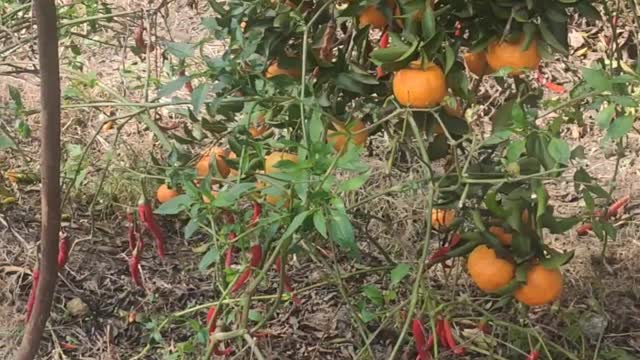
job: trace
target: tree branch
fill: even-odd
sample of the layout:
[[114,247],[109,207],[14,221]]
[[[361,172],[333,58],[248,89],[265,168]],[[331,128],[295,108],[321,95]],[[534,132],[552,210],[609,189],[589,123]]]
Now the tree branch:
[[16,356],[17,360],[29,360],[34,359],[38,351],[46,323],[49,317],[58,274],[57,265],[58,242],[60,223],[60,87],[56,5],[54,0],[36,0],[33,4],[37,25],[39,62],[41,83],[40,90],[40,99],[42,111],[41,118],[41,217],[42,221],[41,232],[40,280],[36,290],[36,300],[31,318],[25,330],[21,345]]

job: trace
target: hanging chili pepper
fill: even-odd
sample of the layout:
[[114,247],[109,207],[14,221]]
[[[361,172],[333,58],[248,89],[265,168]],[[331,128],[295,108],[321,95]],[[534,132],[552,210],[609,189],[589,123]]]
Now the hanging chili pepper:
[[436,325],[436,333],[438,340],[440,344],[443,348],[447,348],[448,344],[445,338],[444,331],[443,322],[443,318],[442,320],[441,318],[437,320]]
[[58,269],[59,272],[63,269],[66,264],[68,260],[69,254],[69,249],[68,236],[65,234],[61,232],[60,234],[59,241],[59,250],[57,259]]
[[431,356],[429,352],[428,342],[426,339],[424,328],[420,320],[415,318],[412,323],[412,330],[414,339],[416,344],[416,348],[418,353],[418,359],[423,360],[430,360]]
[[449,245],[443,247],[433,253],[429,258],[429,263],[433,263],[437,262],[446,256],[452,248],[456,247],[460,242],[461,241],[461,237],[459,233],[454,233],[451,238]]
[[[206,325],[209,329],[209,335],[214,334],[216,329],[217,323],[219,316],[217,312],[215,307],[211,307],[208,311],[206,321]],[[224,349],[220,349],[216,346],[213,350],[214,354],[218,356],[226,356],[230,355],[233,351],[231,347]]]
[[251,255],[250,260],[250,264],[248,268],[246,268],[233,285],[231,289],[231,293],[237,292],[244,284],[248,280],[252,273],[253,269],[259,265],[262,259],[262,247],[258,244],[256,244],[251,247],[250,251]]
[[140,201],[138,207],[139,215],[140,219],[148,230],[151,232],[155,239],[156,247],[158,255],[162,260],[165,255],[164,244],[165,240],[164,235],[158,224],[156,222],[153,215],[153,211],[149,202],[143,197]]
[[226,252],[225,259],[225,269],[226,269],[230,268],[233,262],[233,245],[230,245]]
[[142,288],[144,288],[144,287],[141,276],[139,267],[140,261],[140,257],[136,255],[134,255],[130,257],[129,261],[129,265],[130,275],[132,279],[136,285]]
[[462,35],[462,26],[460,22],[461,21],[456,21],[455,26],[455,31],[454,36],[459,37]]
[[534,350],[533,351],[532,350],[528,356],[527,356],[526,360],[538,360],[541,352]]
[[136,229],[135,226],[133,214],[131,212],[127,212],[128,230],[128,237],[129,247],[130,251],[133,251],[136,246],[137,242],[138,242]]
[[253,202],[253,211],[249,226],[255,226],[259,220],[261,215],[262,210],[262,206],[257,202]]
[[[290,283],[290,280],[285,269],[284,276],[284,289],[288,292],[292,293],[294,291]],[[281,257],[277,257],[275,264],[275,268],[278,273],[280,273],[281,269]],[[293,293],[291,299],[296,305],[300,305],[301,303],[300,299],[294,294]]]
[[39,280],[39,270],[35,269],[32,274],[32,285],[26,306],[26,317],[25,322],[29,321],[32,313],[33,307],[35,303],[36,297],[36,293]]
[[[601,210],[595,210],[593,214],[597,217],[601,217],[605,221],[606,221],[613,217],[617,216],[620,211],[630,200],[630,196],[627,195],[617,200],[611,205],[607,209],[606,214]],[[593,227],[591,223],[585,223],[577,228],[576,231],[578,235],[587,235],[591,231]]]
[[463,348],[457,344],[453,336],[452,331],[451,325],[447,319],[443,319],[442,324],[442,331],[446,342],[448,347],[457,355],[464,355],[465,352]]
[[[387,48],[389,44],[389,33],[385,30],[382,35],[379,42],[379,47],[382,49]],[[381,66],[376,67],[376,74],[377,74],[376,78],[378,79],[382,78],[385,74]]]

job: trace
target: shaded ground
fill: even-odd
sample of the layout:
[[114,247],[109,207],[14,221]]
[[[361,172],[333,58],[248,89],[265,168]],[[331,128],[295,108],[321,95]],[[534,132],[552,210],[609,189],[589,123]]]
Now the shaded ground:
[[[149,253],[142,260],[148,293],[131,286],[125,255],[127,245],[123,215],[126,204],[134,203],[137,195],[128,193],[129,180],[123,168],[140,166],[139,154],[153,150],[152,139],[133,124],[124,128],[120,145],[113,147],[114,131],[103,131],[91,150],[86,171],[87,181],[66,208],[64,228],[74,242],[70,263],[62,275],[41,358],[60,359],[129,359],[141,352],[166,315],[195,307],[214,299],[210,277],[197,269],[202,255],[196,250],[205,239],[183,240],[180,230],[183,224],[175,220],[162,224],[169,235],[167,260],[161,263]],[[299,255],[292,261],[290,275],[296,288],[301,290],[302,306],[283,305],[257,342],[263,354],[273,359],[351,359],[359,352],[359,335],[350,313],[362,300],[362,284],[378,285],[382,290],[390,287],[385,259],[367,239],[375,238],[397,262],[415,263],[423,234],[423,198],[414,194],[388,194],[366,204],[353,214],[364,258],[360,264],[339,259],[343,275],[362,270],[362,274],[344,278],[345,297],[325,269],[308,257]],[[528,325],[546,334],[550,340],[589,354],[598,347],[601,359],[625,359],[617,351],[622,348],[633,358],[640,358],[640,242],[637,236],[640,225],[637,214],[640,166],[635,160],[640,149],[640,137],[633,132],[628,138],[627,157],[620,162],[616,194],[630,194],[633,201],[619,223],[619,237],[608,245],[606,267],[597,259],[602,243],[592,235],[577,238],[574,232],[549,242],[556,249],[576,249],[575,259],[563,269],[566,288],[560,306],[529,312]],[[0,208],[0,358],[9,358],[22,334],[24,308],[31,284],[30,270],[35,262],[39,222],[39,195],[37,182],[30,180],[28,175],[37,173],[38,145],[38,119],[30,118],[33,136],[20,142],[20,153],[0,152],[0,174],[11,168],[28,176],[16,183],[0,177],[0,185],[17,200]],[[466,303],[490,305],[498,320],[513,321],[519,310],[490,302],[470,285],[460,266],[448,273],[435,267],[428,276],[435,300],[462,304],[450,313],[457,318],[459,334],[472,346],[485,350],[474,324],[482,312]],[[124,93],[124,89],[142,81],[139,77],[120,76],[121,62],[134,72],[148,67],[130,54],[123,60],[123,43],[131,43],[131,28],[135,22],[131,17],[113,25],[126,30],[117,47],[83,44],[85,73],[95,71],[101,81],[127,98],[142,101],[141,93]],[[572,54],[566,62],[549,62],[542,72],[552,81],[570,87],[579,78],[577,69],[601,57],[608,31],[603,26],[577,22],[571,29]],[[380,137],[372,142],[366,161],[374,172],[364,190],[346,201],[350,205],[408,178],[405,172],[394,169],[387,173],[383,158],[388,144]],[[74,146],[84,145],[90,134],[101,126],[107,110],[66,111],[63,121],[67,160],[74,165]],[[568,127],[567,137],[589,150],[586,167],[605,184],[614,172],[616,158],[606,158],[609,149],[600,147],[598,130]],[[159,24],[159,33],[180,40],[197,39],[199,15],[184,2],[170,3],[167,24]],[[169,323],[161,332],[165,342],[143,358],[163,358],[162,350],[178,351],[196,333],[186,319],[204,320],[204,309]],[[369,358],[384,359],[389,355],[403,321],[402,311],[391,314],[372,344]],[[547,184],[556,210],[563,215],[579,214],[581,207],[568,181]],[[37,80],[31,75],[0,78],[0,90],[10,84],[22,89],[26,109],[37,108]],[[487,80],[480,90],[481,103],[488,104],[478,112],[485,116],[506,96]],[[102,195],[97,198],[90,216],[89,208],[110,151],[117,155],[106,178]],[[107,97],[105,89],[87,89],[85,95],[93,101]],[[495,338],[513,339],[506,329],[496,324]],[[260,294],[275,294],[275,274],[271,274],[270,288],[260,288]],[[120,10],[141,9],[142,3],[116,4]],[[409,285],[396,288],[398,299],[406,299]],[[160,112],[163,125],[175,121],[167,112]],[[366,325],[373,332],[381,325],[374,320]],[[1,91],[0,104],[8,102],[6,91]],[[505,346],[498,344],[494,354],[499,355]],[[250,351],[243,351],[239,358],[250,358]],[[75,78],[67,73],[65,83]],[[415,354],[405,354],[405,358],[415,358]],[[477,353],[470,358],[485,358]]]

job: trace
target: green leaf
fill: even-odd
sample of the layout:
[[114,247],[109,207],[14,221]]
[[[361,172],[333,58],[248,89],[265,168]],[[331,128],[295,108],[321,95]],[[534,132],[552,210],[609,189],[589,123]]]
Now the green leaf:
[[175,56],[180,59],[183,59],[194,56],[195,49],[192,44],[185,43],[169,42],[167,45],[167,52]]
[[509,163],[517,161],[525,150],[525,141],[523,140],[514,140],[516,141],[511,141],[507,147],[506,152],[506,158]]
[[444,71],[445,75],[448,74],[454,63],[456,59],[455,53],[451,47],[448,43],[445,43],[445,67]]
[[485,146],[489,146],[498,144],[503,142],[509,139],[513,133],[509,130],[502,130],[492,134],[488,137],[485,140],[483,144]]
[[344,209],[331,209],[328,224],[328,230],[329,238],[340,246],[350,251],[351,255],[356,255],[358,251],[355,240],[353,227]]
[[346,192],[352,191],[357,189],[361,187],[367,181],[370,176],[370,172],[369,171],[367,172],[359,175],[349,179],[349,180],[340,183],[339,187],[339,191]]
[[620,138],[624,136],[632,129],[634,121],[634,117],[629,115],[625,115],[617,118],[613,121],[609,127],[607,132],[607,136],[612,139],[616,139]]
[[189,79],[188,77],[184,76],[171,81],[167,83],[159,89],[157,93],[157,97],[165,97],[170,95],[182,88],[186,83]]
[[220,260],[220,255],[218,251],[215,247],[210,247],[209,251],[205,254],[198,265],[198,270],[202,271],[206,270],[211,264],[216,263]]
[[400,263],[392,270],[390,274],[391,282],[393,285],[397,285],[408,274],[411,268],[410,265],[404,263]]
[[248,318],[252,321],[257,322],[261,322],[264,317],[260,311],[252,309],[253,310],[250,310],[248,314]]
[[191,238],[195,232],[199,229],[199,224],[198,219],[199,218],[195,217],[190,219],[190,220],[187,224],[184,229],[184,236],[187,240]]
[[491,119],[492,123],[492,131],[493,133],[510,128],[513,124],[512,118],[513,110],[514,105],[517,103],[513,100],[505,103],[497,109],[495,113]]
[[384,305],[384,298],[382,292],[376,287],[372,285],[365,285],[362,290],[364,295],[372,302],[377,305]]
[[12,139],[2,134],[0,134],[0,150],[12,148],[14,149],[16,148],[16,144],[14,143]]
[[612,101],[619,105],[626,107],[636,107],[638,106],[638,102],[636,100],[629,96],[611,96],[611,101]]
[[178,196],[159,206],[154,212],[154,214],[163,215],[175,215],[179,213],[183,210],[187,208],[192,202],[190,196],[183,194]]
[[604,129],[608,129],[609,126],[612,118],[615,113],[615,108],[616,108],[615,104],[610,104],[601,111],[596,115],[595,120],[599,128]]
[[436,33],[436,21],[433,10],[431,6],[427,5],[423,16],[422,23],[423,35],[423,39],[426,41],[430,40]]
[[282,236],[283,239],[285,239],[292,235],[302,224],[307,217],[311,211],[312,210],[307,210],[305,211],[300,213],[296,215],[289,225],[287,229]]
[[199,114],[199,112],[206,99],[206,97],[210,89],[210,85],[207,83],[203,84],[200,84],[193,92],[191,96],[191,102],[193,109],[194,114]]
[[394,62],[401,58],[410,48],[410,47],[403,44],[400,46],[394,46],[387,48],[379,48],[372,51],[370,55],[372,59],[376,65],[380,65],[386,63]]
[[350,73],[339,73],[335,80],[336,87],[359,94],[366,94],[366,87],[361,83],[355,80]]
[[520,103],[514,102],[511,109],[511,120],[512,122],[517,128],[524,129],[528,126],[527,125],[525,118],[525,114],[523,109]]
[[328,238],[327,232],[327,228],[326,219],[322,210],[320,209],[314,213],[313,218],[314,225],[316,229],[324,238]]
[[552,138],[548,146],[548,150],[551,157],[559,163],[566,164],[568,163],[571,155],[571,151],[568,143],[562,139],[556,138]]
[[612,83],[610,79],[606,75],[603,70],[599,69],[595,69],[583,68],[582,73],[583,77],[587,84],[593,89],[597,91],[612,91]]
[[28,123],[22,119],[21,119],[17,122],[16,127],[16,129],[21,138],[26,139],[30,137],[31,135],[31,129]]
[[557,39],[551,30],[548,24],[547,24],[542,18],[538,26],[541,34],[544,41],[559,52],[564,55],[568,55],[569,54],[568,50],[563,45],[560,39]]
[[10,85],[8,86],[9,90],[9,94],[14,104],[16,114],[17,114],[21,113],[24,108],[23,102],[21,96],[19,89],[13,86]]
[[325,126],[322,120],[322,111],[315,111],[311,114],[311,118],[309,122],[309,126],[310,138],[312,142],[320,142],[324,133]]
[[540,262],[545,268],[550,269],[556,269],[563,265],[567,263],[572,259],[574,255],[574,251],[569,251],[564,253],[553,250],[552,249],[550,257],[544,259]]

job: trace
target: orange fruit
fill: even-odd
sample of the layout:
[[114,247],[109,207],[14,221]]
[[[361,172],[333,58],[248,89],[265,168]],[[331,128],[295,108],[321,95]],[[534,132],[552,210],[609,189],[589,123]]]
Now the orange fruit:
[[488,69],[486,53],[484,51],[476,53],[468,52],[463,55],[465,65],[470,72],[479,77],[480,77],[486,74]]
[[264,162],[265,174],[271,174],[276,173],[281,171],[277,168],[275,166],[279,161],[284,160],[288,160],[297,163],[298,161],[298,155],[289,153],[275,151],[265,157]]
[[410,64],[410,67],[397,71],[393,79],[393,92],[398,102],[402,105],[417,108],[423,108],[432,107],[440,104],[447,94],[446,80],[443,72],[441,68],[434,64],[426,64],[422,67],[419,61],[415,61]]
[[336,151],[341,152],[345,149],[348,141],[350,141],[357,146],[362,146],[366,141],[368,137],[368,133],[365,131],[352,135],[352,134],[362,130],[367,126],[359,119],[354,119],[346,127],[336,122],[333,123],[337,130],[336,131],[328,130],[327,135],[327,141],[332,144]]
[[254,139],[261,136],[269,130],[269,128],[265,123],[265,118],[264,114],[257,114],[255,124],[251,124],[248,130]]
[[299,78],[302,74],[301,70],[298,68],[281,68],[277,61],[273,61],[267,69],[265,73],[265,78],[271,78],[278,75],[284,75],[295,78]]
[[366,6],[359,15],[359,25],[361,28],[369,25],[373,28],[382,29],[387,25],[387,19],[382,11],[378,7],[374,6]]
[[209,164],[211,155],[215,155],[216,159],[216,166],[221,176],[225,178],[229,175],[230,171],[229,167],[224,160],[225,158],[229,156],[229,152],[219,147],[214,147],[207,153],[209,154],[204,155],[196,165],[197,174],[200,178],[206,176],[209,172]]
[[473,281],[483,292],[493,292],[505,286],[514,278],[515,272],[515,267],[513,263],[507,260],[498,257],[493,249],[485,245],[478,245],[470,254],[467,261],[467,270]]
[[516,75],[522,72],[522,69],[537,69],[541,59],[537,49],[537,43],[535,39],[530,42],[529,47],[522,52],[521,47],[524,42],[524,35],[515,41],[507,42],[499,42],[495,41],[489,44],[486,55],[488,64],[492,70],[497,71],[503,68],[508,67],[513,68],[509,75]]
[[455,211],[452,209],[432,209],[431,218],[432,226],[435,230],[442,231],[446,230],[453,222],[455,219]]
[[156,196],[157,200],[161,203],[163,203],[167,202],[176,197],[179,195],[178,191],[172,188],[170,188],[167,184],[163,184],[158,187],[158,188],[156,192]]
[[[203,195],[202,197],[205,204],[209,204],[210,202],[209,198],[207,196]],[[219,192],[211,190],[211,194],[214,198],[219,194],[217,193]]]
[[[274,206],[279,204],[282,197],[281,195],[272,195],[266,194],[265,197],[266,202]],[[256,189],[258,190],[262,190],[271,185],[269,185],[262,181],[258,180],[256,183]],[[285,208],[288,208],[291,202],[291,199],[290,199],[284,203]]]
[[527,273],[527,277],[525,285],[516,290],[514,295],[517,300],[529,306],[535,306],[544,305],[552,302],[558,298],[562,292],[563,282],[561,272],[557,269],[546,269],[542,264],[537,264],[532,266]]
[[496,237],[500,241],[503,246],[510,246],[512,242],[513,236],[511,233],[507,232],[506,231],[503,227],[497,226],[492,226],[487,230]]
[[104,124],[101,129],[103,131],[108,131],[112,129],[114,124],[114,122],[113,121],[109,121],[105,123]]

